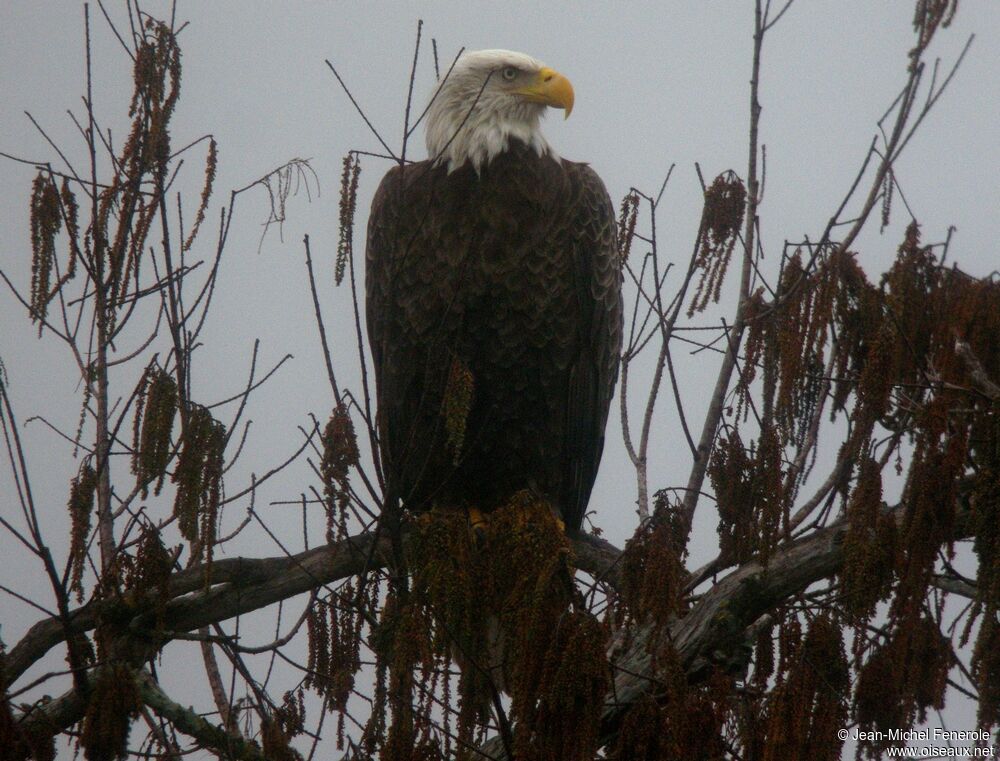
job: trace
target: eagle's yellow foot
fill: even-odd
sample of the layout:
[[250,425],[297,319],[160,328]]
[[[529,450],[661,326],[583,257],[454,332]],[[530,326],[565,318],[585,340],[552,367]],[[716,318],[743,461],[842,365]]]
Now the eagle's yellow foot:
[[477,508],[470,506],[467,510],[467,514],[470,530],[474,544],[477,546],[481,545],[485,538],[488,520],[485,514]]

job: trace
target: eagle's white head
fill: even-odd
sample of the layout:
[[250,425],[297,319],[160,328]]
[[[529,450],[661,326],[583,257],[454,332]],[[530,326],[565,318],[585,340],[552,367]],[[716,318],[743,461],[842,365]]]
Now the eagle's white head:
[[450,173],[470,161],[477,171],[508,148],[512,139],[521,140],[540,155],[555,154],[541,133],[539,121],[546,107],[563,108],[568,118],[574,103],[573,88],[567,78],[528,55],[505,50],[482,50],[463,53],[432,98],[427,114],[426,140],[429,159],[447,164]]

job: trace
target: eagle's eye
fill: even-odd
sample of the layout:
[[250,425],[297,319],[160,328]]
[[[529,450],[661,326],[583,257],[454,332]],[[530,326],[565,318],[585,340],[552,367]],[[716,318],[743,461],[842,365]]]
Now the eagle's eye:
[[516,67],[510,66],[502,68],[501,75],[505,81],[510,82],[514,80],[518,75],[519,71]]

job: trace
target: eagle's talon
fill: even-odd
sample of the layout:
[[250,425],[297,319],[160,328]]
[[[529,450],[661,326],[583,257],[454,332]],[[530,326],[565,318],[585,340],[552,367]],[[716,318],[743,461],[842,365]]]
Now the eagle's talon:
[[477,548],[482,546],[485,541],[487,526],[487,518],[485,514],[477,508],[472,507],[467,510],[470,532],[472,537],[473,543]]

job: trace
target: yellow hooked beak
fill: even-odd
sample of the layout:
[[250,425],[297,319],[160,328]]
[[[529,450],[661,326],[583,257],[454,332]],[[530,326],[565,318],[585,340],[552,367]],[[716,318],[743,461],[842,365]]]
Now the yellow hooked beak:
[[568,118],[573,108],[574,102],[574,93],[572,85],[566,77],[552,69],[544,66],[537,74],[533,82],[515,92],[531,102],[564,109],[566,118]]

